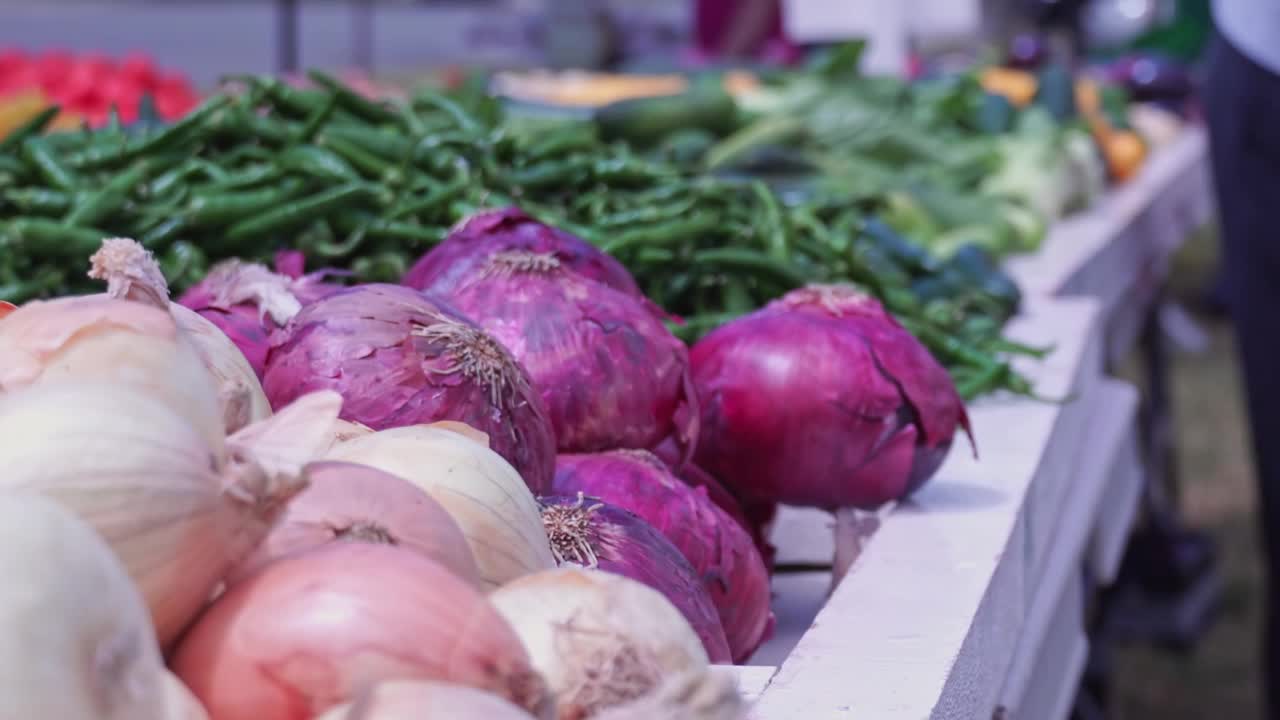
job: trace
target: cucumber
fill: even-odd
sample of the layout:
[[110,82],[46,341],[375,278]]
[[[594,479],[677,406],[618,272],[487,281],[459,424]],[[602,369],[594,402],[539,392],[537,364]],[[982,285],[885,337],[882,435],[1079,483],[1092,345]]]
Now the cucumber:
[[1074,118],[1077,114],[1074,79],[1070,70],[1062,63],[1055,63],[1045,67],[1038,75],[1035,104],[1045,108],[1058,122],[1065,122]]
[[737,107],[732,97],[720,87],[698,84],[682,94],[619,101],[599,108],[594,114],[594,121],[606,140],[622,140],[641,146],[648,146],[660,141],[668,135],[678,130],[699,129],[721,136],[733,131],[737,124]]

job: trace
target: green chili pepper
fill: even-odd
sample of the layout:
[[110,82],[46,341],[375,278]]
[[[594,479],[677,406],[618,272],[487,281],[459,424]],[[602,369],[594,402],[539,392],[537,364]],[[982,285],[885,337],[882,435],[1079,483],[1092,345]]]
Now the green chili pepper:
[[484,129],[481,123],[454,101],[437,92],[427,89],[420,89],[413,95],[412,102],[414,106],[423,105],[439,110],[448,115],[457,127],[465,132],[475,135],[482,133]]
[[394,162],[403,162],[407,159],[412,162],[411,158],[416,144],[400,135],[364,127],[331,126],[324,129],[322,141],[328,137],[339,138],[355,145],[387,161]]
[[333,94],[342,106],[356,115],[375,123],[399,123],[401,116],[393,110],[366,98],[331,76],[319,71],[312,70],[308,74],[309,78],[318,85]]
[[403,175],[388,162],[368,152],[357,146],[338,137],[328,136],[321,141],[356,170],[372,180],[380,180],[389,185],[397,185],[403,181]]
[[360,177],[348,163],[332,151],[313,145],[299,145],[286,150],[277,157],[282,168],[316,178],[348,182],[360,181]]
[[685,218],[655,225],[640,227],[618,233],[603,242],[603,249],[612,254],[616,254],[631,250],[643,245],[652,244],[664,246],[672,246],[695,239],[698,235],[717,229],[721,220],[714,214],[696,212]]
[[138,238],[139,243],[149,249],[154,249],[170,242],[181,232],[187,229],[187,223],[185,218],[181,216],[174,216],[163,220],[149,229]]
[[339,98],[335,95],[331,95],[324,104],[317,108],[298,131],[290,139],[291,144],[307,143],[313,141],[320,130],[337,108]]
[[296,198],[305,188],[305,183],[297,178],[286,178],[277,186],[257,190],[216,194],[205,194],[197,192],[192,199],[186,211],[186,218],[192,226],[206,227],[217,226],[234,222],[264,212]]
[[113,160],[123,162],[183,143],[200,132],[230,101],[229,97],[220,95],[208,100],[201,106],[178,122],[151,136],[124,146]]
[[439,214],[435,211],[445,209],[450,202],[467,190],[468,184],[465,180],[457,180],[436,190],[417,200],[406,202],[395,208],[385,216],[387,220],[397,220],[408,217],[416,217],[430,213],[433,218]]
[[368,225],[367,230],[368,236],[377,239],[401,241],[409,243],[409,247],[416,249],[433,246],[439,243],[448,234],[448,228],[440,226],[436,227],[415,225],[411,223],[382,220],[376,220]]
[[61,109],[58,105],[51,105],[40,112],[18,127],[9,132],[0,142],[0,152],[5,152],[18,147],[28,139],[41,134],[48,125],[59,113]]
[[407,269],[407,263],[403,255],[392,252],[385,252],[378,254],[359,258],[352,265],[352,270],[359,279],[370,282],[391,282],[398,281],[404,274]]
[[112,235],[100,230],[83,227],[69,227],[49,218],[21,217],[5,223],[0,239],[0,247],[24,250],[34,257],[56,257],[67,258],[81,261],[99,248],[103,239]]
[[100,190],[84,197],[77,201],[63,219],[64,224],[70,226],[91,226],[109,217],[123,206],[134,189],[146,181],[152,170],[152,165],[146,160],[141,160],[127,170],[115,176]]
[[207,264],[207,258],[200,248],[186,241],[179,241],[174,243],[169,248],[159,259],[162,271],[172,286],[180,286],[203,275]]
[[297,227],[311,221],[328,212],[346,207],[361,199],[374,195],[373,191],[364,183],[351,183],[332,188],[233,224],[226,232],[226,237],[231,240],[237,240],[261,236]]
[[64,165],[55,155],[41,137],[30,137],[21,144],[21,153],[24,161],[51,186],[56,189],[70,192],[74,190],[79,183],[71,170]]
[[697,264],[709,264],[724,269],[751,272],[771,278],[784,284],[788,289],[805,285],[809,281],[808,277],[789,262],[778,261],[762,253],[750,249],[731,247],[699,249],[693,253],[693,261]]
[[751,190],[760,204],[761,219],[764,225],[762,229],[765,237],[768,255],[776,261],[786,261],[790,255],[788,237],[784,219],[775,194],[761,181],[754,181],[751,185]]
[[13,188],[4,191],[3,196],[6,202],[16,207],[23,214],[33,214],[51,216],[64,214],[71,207],[72,199],[70,194],[61,191],[38,188]]

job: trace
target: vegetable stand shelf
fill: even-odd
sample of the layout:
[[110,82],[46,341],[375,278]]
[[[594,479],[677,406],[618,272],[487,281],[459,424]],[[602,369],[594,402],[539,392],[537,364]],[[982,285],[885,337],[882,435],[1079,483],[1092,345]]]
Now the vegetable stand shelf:
[[[1035,708],[1035,718],[1063,717],[1081,670],[1085,651],[1082,585],[1087,577],[1109,575],[1092,567],[1099,562],[1113,566],[1131,514],[1119,506],[1134,504],[1132,421],[1137,401],[1131,387],[1101,377],[1100,303],[1083,299],[1031,301],[1009,331],[1023,341],[1055,345],[1048,360],[1025,368],[1042,395],[1069,398],[1062,404],[995,398],[975,404],[971,412],[982,461],[958,445],[936,478],[911,501],[850,524],[863,534],[841,539],[861,547],[847,575],[833,584],[831,516],[784,508],[773,532],[781,566],[774,583],[778,631],[747,667],[738,669],[745,693],[759,695],[752,718],[989,718],[998,709]],[[1103,501],[1117,504],[1103,512]]]

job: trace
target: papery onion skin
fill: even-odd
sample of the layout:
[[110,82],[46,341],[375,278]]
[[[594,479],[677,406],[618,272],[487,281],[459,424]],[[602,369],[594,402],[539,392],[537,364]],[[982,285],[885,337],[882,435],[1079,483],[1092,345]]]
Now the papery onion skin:
[[170,312],[182,333],[195,349],[214,381],[226,431],[232,433],[255,421],[269,416],[271,411],[256,374],[242,353],[220,329],[191,310],[170,301],[168,286],[160,267],[153,254],[135,240],[124,238],[107,238],[91,257],[89,277],[106,281],[108,297],[139,302]]
[[680,551],[697,573],[718,613],[734,662],[745,662],[766,638],[773,627],[768,573],[751,537],[741,525],[713,503],[703,488],[693,488],[676,478],[662,461],[648,451],[624,450],[595,454],[561,455],[558,459],[554,492],[565,497],[583,493],[634,513],[658,530]]
[[727,663],[733,661],[724,630],[715,607],[699,575],[677,547],[644,519],[627,510],[581,494],[572,496],[560,495],[540,498],[543,508],[543,519],[555,558],[561,563],[602,570],[624,576],[653,588],[663,594],[682,614],[698,636],[712,662]]
[[0,492],[0,565],[6,576],[0,587],[0,687],[0,716],[7,719],[108,720],[166,720],[164,666],[143,600],[116,557],[93,530],[55,502],[33,494]]
[[638,299],[645,297],[633,277],[620,262],[583,240],[563,230],[538,222],[517,207],[482,211],[465,219],[455,227],[441,243],[421,257],[403,278],[402,284],[421,290],[430,289],[445,296],[458,288],[477,263],[483,263],[491,256],[500,252],[516,250],[553,254],[562,265],[576,273]]
[[372,683],[395,679],[439,680],[491,691],[543,716],[548,710],[549,698],[518,637],[479,592],[438,563],[416,553],[385,545],[341,542],[274,562],[221,596],[186,635],[173,657],[173,668],[208,709],[213,720],[308,720],[325,710],[351,700]]
[[473,432],[459,432],[455,422],[395,428],[357,436],[333,446],[326,455],[329,459],[358,463],[377,468],[407,480],[433,497],[457,523],[472,550],[483,585],[491,589],[522,575],[553,567],[555,562],[543,527],[538,503],[510,464],[475,438]]
[[[697,440],[697,403],[689,381],[687,348],[639,300],[570,270],[552,254],[509,250],[470,264],[470,271],[442,295],[502,342],[525,367],[548,408],[560,452],[591,452],[615,448],[651,448],[671,435],[687,456]],[[437,293],[435,286],[426,288],[428,294]]]
[[[305,485],[305,475],[283,468],[284,454],[272,453],[269,470],[250,457],[255,451],[237,439],[227,440],[228,451],[215,450],[165,402],[128,386],[64,382],[35,387],[0,397],[0,488],[37,492],[60,502],[96,530],[119,557],[146,599],[160,644],[167,646],[200,610],[224,575],[264,537],[283,504]],[[326,430],[337,410],[334,406],[326,419],[322,412],[312,419]],[[288,424],[295,414],[286,411],[264,422]],[[295,426],[286,429],[302,438],[307,432]]]
[[776,550],[769,540],[769,525],[776,512],[776,503],[770,504],[745,506],[722,482],[693,462],[679,465],[680,451],[669,438],[653,450],[654,454],[673,470],[678,467],[677,476],[687,484],[695,488],[704,488],[711,500],[744,528],[751,537],[765,564],[767,571],[772,575]]
[[[559,720],[579,720],[648,695],[671,675],[708,670],[708,658],[703,644],[679,610],[656,590],[627,577],[598,570],[564,567],[523,577],[493,592],[488,599],[522,639],[535,668],[543,675],[557,700]],[[653,720],[667,716],[654,714]]]
[[464,686],[432,682],[410,681],[392,681],[379,684],[355,702],[331,709],[315,720],[535,720],[530,714],[496,695]]
[[445,304],[402,286],[370,284],[340,292],[304,307],[277,339],[264,375],[264,390],[275,407],[313,389],[334,389],[344,396],[343,418],[379,429],[449,420],[464,422],[489,436],[492,449],[509,461],[535,493],[546,492],[554,473],[555,440],[549,415],[525,370],[500,343]]
[[271,334],[282,327],[305,305],[342,290],[344,286],[324,281],[332,272],[322,271],[306,275],[291,275],[295,269],[300,270],[296,258],[286,255],[277,258],[277,267],[281,272],[274,273],[264,266],[235,260],[225,261],[214,267],[204,279],[187,290],[178,300],[180,304],[196,312],[223,331],[240,350],[257,376],[262,376],[269,351]]
[[233,585],[270,563],[285,557],[336,542],[365,542],[386,544],[419,553],[438,562],[470,585],[480,587],[480,580],[475,561],[460,528],[444,508],[424,491],[406,480],[372,467],[351,463],[328,461],[308,465],[308,487],[291,500],[266,537],[246,559],[227,576],[227,584]]
[[198,700],[176,675],[166,669],[163,673],[166,692],[166,709],[165,720],[209,720],[208,713]]
[[701,403],[702,431],[696,463],[725,482],[748,504],[786,503],[832,510],[843,507],[875,508],[888,501],[905,498],[921,486],[941,465],[958,427],[969,429],[963,403],[945,369],[873,299],[847,286],[812,286],[793,291],[758,311],[719,327],[696,344],[691,353],[694,380]]
[[28,302],[4,319],[0,327],[0,394],[37,384],[70,381],[99,381],[128,384],[169,399],[215,450],[222,447],[226,431],[213,380],[190,340],[184,336],[170,312],[144,303],[97,295]]

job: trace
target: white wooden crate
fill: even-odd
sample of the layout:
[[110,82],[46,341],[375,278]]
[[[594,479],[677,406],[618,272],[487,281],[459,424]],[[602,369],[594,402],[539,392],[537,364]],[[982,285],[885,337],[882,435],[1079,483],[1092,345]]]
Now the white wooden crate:
[[[918,496],[889,512],[848,575],[828,600],[829,570],[779,576],[775,582],[779,629],[774,639],[763,648],[756,662],[778,663],[778,669],[752,712],[757,720],[859,716],[880,718],[977,717],[978,708],[993,709],[1015,650],[1032,595],[1025,582],[1035,556],[1043,555],[1052,525],[1042,520],[1052,509],[1036,501],[1063,495],[1059,485],[1072,479],[1057,467],[1081,454],[1054,458],[1054,447],[1079,448],[1098,383],[1096,300],[1075,299],[1029,303],[1027,315],[1010,326],[1011,335],[1030,342],[1053,342],[1057,349],[1047,361],[1026,368],[1041,394],[1076,397],[1061,406],[1019,398],[995,398],[976,403],[971,413],[983,459],[976,461],[963,445],[958,444],[939,474]],[[813,558],[831,558],[830,533],[814,533],[810,524],[791,535],[781,517],[773,537],[782,550],[792,540],[827,543]],[[743,669],[758,678],[759,669]]]

